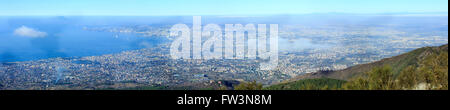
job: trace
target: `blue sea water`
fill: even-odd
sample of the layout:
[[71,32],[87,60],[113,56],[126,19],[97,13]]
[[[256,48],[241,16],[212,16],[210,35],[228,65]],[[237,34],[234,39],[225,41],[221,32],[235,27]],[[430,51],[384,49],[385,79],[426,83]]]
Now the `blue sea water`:
[[[157,36],[145,37],[135,34],[130,33],[126,34],[121,33],[103,32],[91,31],[83,30],[83,28],[88,22],[95,25],[99,25],[94,23],[101,23],[100,25],[117,25],[115,21],[110,24],[107,22],[97,22],[94,20],[89,20],[78,18],[50,17],[0,17],[0,62],[8,62],[25,61],[61,57],[74,57],[91,56],[116,53],[128,50],[133,50],[152,47],[167,41],[166,37]],[[37,31],[45,32],[47,35],[43,37],[33,37],[19,36],[13,33],[15,29],[25,26],[36,30]]]
[[[159,44],[169,41],[166,37],[160,36],[144,37],[140,35],[131,33],[126,34],[122,33],[91,31],[83,30],[84,27],[95,26],[93,27],[112,26],[132,26],[147,25],[156,27],[161,25],[165,26],[173,24],[182,23],[188,24],[192,23],[192,16],[166,17],[120,17],[115,16],[109,17],[93,16],[83,17],[72,16],[68,17],[62,16],[21,16],[5,17],[0,16],[0,62],[7,62],[26,61],[60,57],[74,57],[93,56],[116,53],[128,50],[135,50],[145,48],[151,48]],[[280,48],[286,48],[286,50],[299,49],[314,47],[309,41],[302,39],[296,39],[294,43],[285,39],[280,39]],[[227,20],[229,19],[210,17],[204,17],[204,24],[211,23],[217,23],[221,24],[230,23],[273,23],[268,21],[251,22],[244,18]],[[14,31],[23,26],[34,29],[37,31],[45,32],[47,35],[43,37],[27,37],[15,35]]]

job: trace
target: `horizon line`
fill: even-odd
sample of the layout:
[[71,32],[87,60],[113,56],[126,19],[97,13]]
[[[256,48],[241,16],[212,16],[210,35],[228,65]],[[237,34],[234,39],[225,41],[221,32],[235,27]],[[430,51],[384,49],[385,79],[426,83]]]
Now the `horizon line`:
[[318,12],[316,13],[292,13],[264,14],[152,14],[102,14],[0,14],[0,16],[150,16],[148,17],[155,16],[205,16],[273,16],[292,15],[368,15],[377,16],[377,15],[402,16],[448,16],[448,12],[397,12],[377,13],[357,13],[337,12]]

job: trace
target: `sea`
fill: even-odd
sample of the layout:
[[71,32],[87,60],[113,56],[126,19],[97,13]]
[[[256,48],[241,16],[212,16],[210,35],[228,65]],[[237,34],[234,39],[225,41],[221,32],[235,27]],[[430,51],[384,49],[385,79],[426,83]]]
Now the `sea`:
[[[134,21],[128,19],[118,20],[109,20],[105,18],[94,17],[90,18],[84,17],[0,17],[0,62],[9,62],[26,61],[60,57],[74,57],[93,56],[116,53],[129,50],[135,50],[145,48],[151,48],[159,44],[166,43],[168,39],[162,36],[144,36],[134,33],[126,33],[102,31],[95,31],[85,30],[84,28],[91,26],[119,26],[127,24],[133,24],[127,21]],[[24,33],[45,33],[45,35],[38,36],[30,35],[23,35],[17,34],[18,29],[22,28],[25,27]],[[135,22],[134,24],[151,25],[153,23],[139,23]],[[31,31],[25,29],[32,29]]]

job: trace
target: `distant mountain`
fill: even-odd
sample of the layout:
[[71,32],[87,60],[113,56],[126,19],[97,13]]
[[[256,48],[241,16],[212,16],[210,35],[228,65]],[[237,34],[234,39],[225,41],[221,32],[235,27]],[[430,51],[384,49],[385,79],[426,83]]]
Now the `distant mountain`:
[[386,65],[393,67],[392,70],[394,74],[394,76],[396,76],[403,70],[407,67],[409,66],[413,66],[415,67],[419,66],[419,62],[423,60],[427,57],[433,54],[437,54],[438,55],[443,52],[449,53],[448,52],[448,44],[445,45],[437,47],[425,47],[414,50],[413,51],[396,56],[389,58],[382,59],[382,60],[366,64],[362,64],[350,67],[346,69],[338,71],[322,71],[314,73],[306,74],[298,76],[288,81],[294,81],[304,79],[325,78],[339,79],[342,80],[349,80],[349,79],[362,74],[371,70],[375,67],[380,67]]

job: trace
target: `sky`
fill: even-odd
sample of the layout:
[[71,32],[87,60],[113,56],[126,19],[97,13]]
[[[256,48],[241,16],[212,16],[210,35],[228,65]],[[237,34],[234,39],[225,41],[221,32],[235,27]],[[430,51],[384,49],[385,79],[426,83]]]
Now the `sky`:
[[448,0],[0,0],[0,16],[32,16],[47,15],[66,16],[71,15],[75,16],[92,15],[134,16],[155,16],[178,15],[260,15],[283,14],[297,14],[320,13],[353,13],[364,14],[387,13],[411,13],[448,12]]

